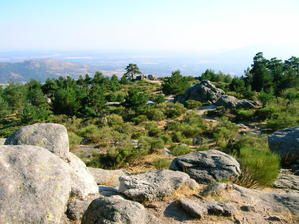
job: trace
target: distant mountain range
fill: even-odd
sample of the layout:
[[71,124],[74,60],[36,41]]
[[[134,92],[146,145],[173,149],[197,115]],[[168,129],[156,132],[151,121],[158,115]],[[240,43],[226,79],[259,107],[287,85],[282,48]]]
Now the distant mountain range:
[[44,82],[48,78],[56,78],[60,76],[65,76],[69,75],[75,78],[79,78],[79,75],[92,74],[97,70],[95,66],[78,63],[72,62],[67,62],[59,60],[53,59],[34,59],[30,60],[26,60],[22,62],[0,62],[0,83],[15,82],[25,82],[31,79],[35,79]]

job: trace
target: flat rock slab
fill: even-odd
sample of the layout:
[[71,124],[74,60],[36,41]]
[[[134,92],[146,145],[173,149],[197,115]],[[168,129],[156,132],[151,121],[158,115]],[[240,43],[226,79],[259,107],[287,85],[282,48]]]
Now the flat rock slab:
[[195,152],[180,156],[173,160],[170,166],[170,169],[175,170],[181,171],[185,172],[190,175],[191,178],[195,179],[198,183],[203,184],[209,183],[217,181],[227,180],[231,180],[237,177],[241,174],[240,166],[238,162],[231,156],[219,151],[215,150],[207,150],[209,151]]

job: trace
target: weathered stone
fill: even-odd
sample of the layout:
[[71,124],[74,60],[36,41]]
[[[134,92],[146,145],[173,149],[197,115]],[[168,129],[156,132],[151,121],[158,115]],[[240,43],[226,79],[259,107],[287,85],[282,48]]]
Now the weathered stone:
[[202,218],[206,215],[207,215],[208,211],[206,206],[204,206],[206,205],[202,203],[201,204],[199,200],[195,201],[191,199],[185,198],[181,199],[180,198],[179,202],[182,208],[189,214],[193,217],[201,219]]
[[23,127],[18,130],[13,134],[6,139],[5,145],[33,145],[42,147],[46,149],[63,159],[66,159],[69,151],[69,141],[67,131],[63,125],[51,123],[38,123]]
[[193,86],[186,91],[185,95],[184,100],[190,100],[188,99],[195,100],[196,100],[204,102],[210,102],[215,103],[223,94],[224,96],[224,91],[221,89],[214,87],[216,86],[209,81],[205,80]]
[[120,184],[119,191],[125,195],[133,200],[142,202],[143,201],[149,201],[157,199],[161,199],[164,197],[169,196],[182,186],[186,186],[192,189],[196,189],[197,185],[194,180],[191,180],[189,176],[182,172],[167,170],[160,170],[158,171],[153,171],[141,174],[120,177]]
[[282,169],[281,168],[280,173],[277,179],[274,183],[274,187],[279,188],[294,190],[295,190],[299,191],[299,176],[293,174],[288,170]]
[[126,175],[126,173],[122,170],[108,170],[96,168],[88,167],[89,172],[91,173],[98,185],[115,186],[119,186],[119,177],[122,176]]
[[207,150],[209,151],[195,152],[180,156],[173,160],[170,166],[170,169],[175,170],[183,171],[190,175],[190,177],[194,179],[199,183],[209,183],[215,181],[227,180],[237,178],[241,173],[240,166],[238,162],[231,156],[219,151],[215,150]]
[[78,158],[78,157],[71,153],[69,153],[67,157],[67,160],[69,165],[71,169],[72,189],[72,194],[80,198],[84,198],[90,195],[98,195],[99,191],[98,187],[95,181],[93,176],[90,173],[83,161]]
[[86,211],[91,203],[95,198],[89,198],[84,200],[76,199],[72,199],[68,202],[66,214],[68,219],[72,221],[74,221],[81,222],[83,215]]
[[279,154],[281,157],[284,164],[288,165],[293,163],[299,161],[299,126],[295,127],[288,128],[274,132],[273,134],[269,135],[268,140],[269,146],[271,150],[272,151]]
[[97,223],[114,224],[124,223],[137,224],[146,224],[148,216],[146,210],[143,205],[142,205],[137,202],[126,200],[119,196],[110,196],[112,197],[99,198],[93,201],[88,208],[84,215],[82,220],[82,224],[93,224]]
[[70,172],[69,168],[65,162],[47,150],[40,147],[32,146],[0,146],[0,217],[1,223],[59,223],[65,211],[67,202],[70,194],[71,188]]

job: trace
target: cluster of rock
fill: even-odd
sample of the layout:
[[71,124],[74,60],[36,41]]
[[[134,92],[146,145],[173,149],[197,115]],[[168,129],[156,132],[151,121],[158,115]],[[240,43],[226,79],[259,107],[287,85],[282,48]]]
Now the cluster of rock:
[[197,84],[186,90],[185,94],[182,100],[184,101],[187,100],[195,100],[203,102],[208,102],[216,105],[217,106],[222,106],[227,109],[233,109],[238,108],[251,109],[260,107],[260,103],[246,99],[237,99],[236,97],[228,95],[225,95],[225,93],[222,89],[218,88],[211,82],[207,80],[204,80]]
[[287,184],[292,185],[294,191],[266,192],[244,188],[234,184],[218,183],[224,181],[236,179],[241,173],[239,163],[232,157],[222,152],[215,150],[192,153],[178,157],[171,162],[170,170],[161,170],[131,175],[121,170],[111,171],[93,168],[87,168],[81,160],[69,151],[67,132],[63,125],[53,124],[35,124],[20,129],[5,141],[6,145],[0,146],[0,223],[81,223],[85,224],[106,223],[124,223],[139,224],[160,223],[164,224],[173,223],[194,223],[194,217],[200,223],[297,223],[299,216],[299,193],[294,185],[298,185],[296,177],[287,180],[282,177],[276,182],[277,187],[290,189]]

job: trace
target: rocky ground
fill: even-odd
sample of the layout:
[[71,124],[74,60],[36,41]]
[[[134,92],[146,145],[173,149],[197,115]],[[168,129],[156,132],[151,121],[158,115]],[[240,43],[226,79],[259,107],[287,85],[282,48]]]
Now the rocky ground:
[[[282,170],[272,189],[250,189],[239,186],[233,183],[241,173],[239,163],[232,157],[220,151],[212,150],[192,153],[175,158],[170,165],[170,169],[153,171],[137,174],[130,174],[122,170],[106,170],[86,167],[80,159],[69,151],[69,146],[66,128],[61,125],[48,123],[31,125],[22,128],[5,140],[5,145],[0,146],[0,223],[82,223],[86,224],[103,223],[128,223],[135,224],[160,223],[164,224],[175,223],[299,223],[299,176],[295,175],[297,168],[293,164],[293,169]],[[275,150],[281,151],[283,147],[292,145],[287,155],[298,154],[298,128],[294,128],[275,133],[269,137],[270,147],[274,140]]]

